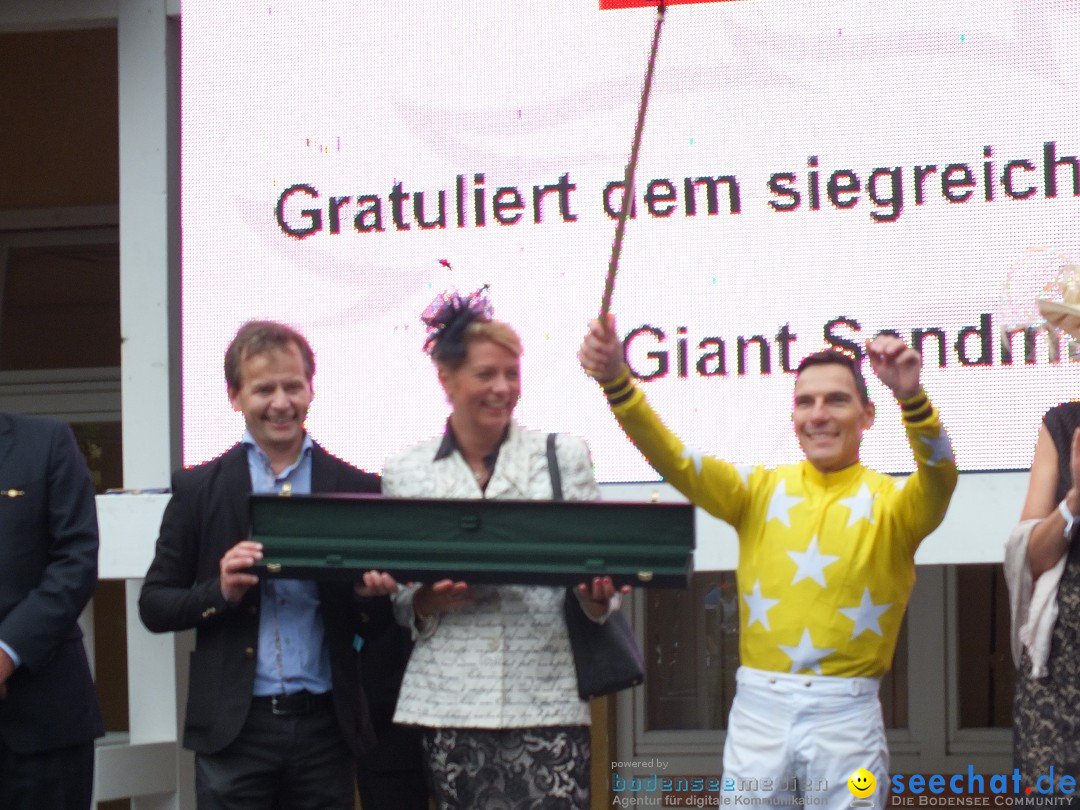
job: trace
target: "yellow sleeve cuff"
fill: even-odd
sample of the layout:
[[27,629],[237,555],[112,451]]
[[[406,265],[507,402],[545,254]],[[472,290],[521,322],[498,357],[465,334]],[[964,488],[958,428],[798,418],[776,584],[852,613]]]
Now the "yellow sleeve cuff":
[[602,389],[610,405],[614,406],[625,402],[631,398],[636,389],[636,384],[630,373],[629,367],[624,363],[618,375],[612,380],[600,383]]
[[933,407],[924,389],[920,389],[915,395],[907,398],[897,398],[901,411],[902,418],[905,423],[915,424],[924,421],[932,415]]

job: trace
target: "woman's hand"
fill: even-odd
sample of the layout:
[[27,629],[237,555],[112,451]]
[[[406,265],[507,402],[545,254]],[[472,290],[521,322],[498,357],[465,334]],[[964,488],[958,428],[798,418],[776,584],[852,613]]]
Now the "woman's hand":
[[455,582],[449,579],[445,579],[433,584],[422,585],[415,593],[413,597],[413,608],[417,618],[422,620],[435,615],[459,609],[474,602],[474,597],[467,583],[460,581]]
[[611,609],[611,602],[616,593],[627,593],[631,590],[629,585],[616,589],[610,576],[603,577],[594,577],[591,583],[583,582],[577,586],[577,595],[583,611],[593,620],[598,621],[606,617]]
[[372,570],[364,573],[362,579],[354,584],[354,591],[358,597],[367,598],[391,595],[399,589],[397,583],[389,573]]

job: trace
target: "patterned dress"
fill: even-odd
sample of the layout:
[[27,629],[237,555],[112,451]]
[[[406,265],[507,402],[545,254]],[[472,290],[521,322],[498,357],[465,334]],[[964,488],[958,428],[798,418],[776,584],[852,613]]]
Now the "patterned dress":
[[[399,696],[394,722],[420,727],[427,778],[437,810],[586,810],[589,806],[589,705],[578,698],[573,658],[564,617],[565,587],[514,585],[473,585],[474,603],[444,614],[418,633]],[[546,450],[547,434],[512,425],[490,466],[491,478],[482,490],[448,430],[442,437],[426,441],[388,460],[383,472],[383,494],[401,497],[548,500],[554,495]],[[580,439],[560,434],[555,446],[566,500],[591,500],[599,497],[587,444]],[[405,589],[394,598],[400,624],[413,625],[412,592]]]
[[[1052,632],[1047,677],[1031,678],[1031,663],[1026,652],[1023,656],[1017,682],[1013,721],[1015,766],[1020,769],[1024,785],[1034,787],[1037,779],[1053,770],[1056,789],[1060,777],[1067,775],[1080,778],[1080,638],[1080,544],[1075,542],[1075,530],[1058,590],[1058,616]],[[1080,403],[1066,403],[1049,410],[1043,420],[1058,452],[1058,486],[1054,497],[1056,502],[1060,501],[1072,484],[1069,464],[1073,431],[1080,425]]]

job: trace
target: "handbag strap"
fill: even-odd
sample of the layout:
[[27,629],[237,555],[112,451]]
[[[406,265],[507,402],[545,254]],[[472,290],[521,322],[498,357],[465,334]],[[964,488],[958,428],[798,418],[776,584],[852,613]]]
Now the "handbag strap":
[[[564,500],[561,482],[561,475],[556,452],[556,433],[552,432],[547,435],[546,448],[546,455],[552,490],[552,501],[558,501]],[[583,609],[571,609],[570,600],[577,603],[574,586],[568,586],[564,599],[564,607],[567,614],[574,613],[584,617]],[[567,620],[568,628],[572,619],[568,614]]]
[[552,500],[559,501],[564,500],[561,482],[561,476],[556,453],[556,433],[549,433],[547,437],[546,454],[552,489]]

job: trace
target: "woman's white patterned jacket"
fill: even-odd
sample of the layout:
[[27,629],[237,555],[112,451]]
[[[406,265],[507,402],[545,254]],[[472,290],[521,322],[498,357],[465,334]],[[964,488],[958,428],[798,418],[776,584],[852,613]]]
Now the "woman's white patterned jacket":
[[[428,621],[416,632],[412,603],[413,589],[404,589],[394,599],[399,623],[412,628],[417,640],[404,678],[394,722],[435,727],[501,728],[589,724],[589,706],[578,698],[573,661],[563,613],[566,588],[539,586],[473,586],[475,603]],[[439,453],[444,436],[424,442],[389,460],[383,472],[383,494],[400,497],[551,499],[552,489],[546,453],[547,434],[511,424],[485,491],[480,489],[467,463],[456,449],[445,455]],[[599,497],[587,444],[579,438],[559,434],[555,446],[566,500],[591,500]]]

